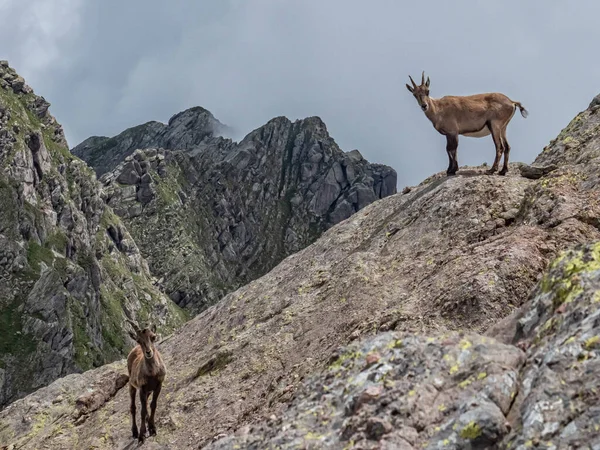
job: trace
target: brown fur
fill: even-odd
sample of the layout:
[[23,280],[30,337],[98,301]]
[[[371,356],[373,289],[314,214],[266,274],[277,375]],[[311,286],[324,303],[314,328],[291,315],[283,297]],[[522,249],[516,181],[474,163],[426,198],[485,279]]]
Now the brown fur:
[[[139,344],[130,351],[127,361],[129,376],[129,387],[131,402],[132,434],[134,438],[138,438],[140,442],[144,442],[146,431],[146,419],[148,423],[148,431],[151,436],[156,435],[155,419],[155,412],[158,399],[166,373],[166,369],[161,356],[154,344],[156,337],[154,326],[142,330],[133,322],[129,321],[136,333],[130,333],[131,337]],[[139,433],[136,422],[136,410],[135,399],[137,390],[139,390],[141,407],[141,423]],[[150,393],[152,393],[151,409],[149,417],[147,411],[147,404]]]
[[488,93],[465,96],[448,96],[438,99],[429,98],[430,79],[425,80],[423,72],[421,85],[417,86],[411,76],[412,87],[406,83],[407,89],[411,92],[436,130],[447,138],[447,151],[449,159],[448,175],[454,175],[458,169],[457,152],[459,135],[467,136],[477,134],[481,137],[491,133],[496,149],[496,155],[493,165],[487,173],[492,174],[497,171],[501,156],[504,154],[503,167],[498,174],[503,175],[507,174],[510,148],[506,138],[506,128],[518,107],[523,117],[527,117],[527,111],[520,102],[513,101],[505,95],[500,93]]

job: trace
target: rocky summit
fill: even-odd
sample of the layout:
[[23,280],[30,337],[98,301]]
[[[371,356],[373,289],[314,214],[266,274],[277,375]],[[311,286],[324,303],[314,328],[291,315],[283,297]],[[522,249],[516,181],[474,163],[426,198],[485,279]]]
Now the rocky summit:
[[[209,133],[206,128],[214,129],[216,120],[203,108],[194,108],[176,115],[155,140],[147,125],[126,131],[111,139],[113,150],[107,151],[104,140],[96,145],[92,138],[72,150],[101,172],[107,167],[99,160],[110,154],[112,169],[101,176],[106,202],[124,221],[149,264],[150,270],[173,301],[195,312],[201,311],[235,289],[265,274],[284,258],[304,248],[316,240],[324,231],[375,201],[396,193],[396,172],[389,167],[367,162],[357,150],[344,153],[329,135],[325,125],[317,116],[293,122],[283,117],[276,118],[249,134],[239,143]],[[142,148],[128,155],[122,150],[137,145],[166,145],[168,148]]]
[[[512,164],[508,176],[484,176],[481,168],[461,168],[455,178],[440,173],[399,193],[372,203],[323,233],[315,243],[288,257],[268,273],[231,293],[184,325],[159,346],[169,371],[157,408],[158,436],[146,439],[145,449],[274,449],[278,448],[387,449],[445,448],[462,449],[597,448],[600,444],[598,341],[598,294],[600,287],[600,114],[594,101],[545,148],[532,165]],[[129,448],[136,445],[130,434],[129,396],[124,383],[125,365],[123,360],[82,374],[68,375],[0,411],[0,444],[17,448]]]
[[126,316],[143,321],[151,318],[165,334],[185,319],[184,313],[153,285],[147,265],[122,221],[102,199],[101,187],[90,168],[69,152],[61,127],[48,111],[50,105],[43,97],[39,97],[5,61],[0,61],[0,388],[0,407],[62,376],[101,365],[123,357],[132,343],[122,325]]

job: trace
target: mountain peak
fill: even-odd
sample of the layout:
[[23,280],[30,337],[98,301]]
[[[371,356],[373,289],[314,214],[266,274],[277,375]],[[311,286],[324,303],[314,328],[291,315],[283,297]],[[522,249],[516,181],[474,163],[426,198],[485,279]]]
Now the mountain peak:
[[83,159],[94,168],[97,174],[101,175],[108,171],[113,169],[128,156],[138,149],[153,148],[162,148],[182,150],[188,150],[198,148],[206,139],[231,134],[231,128],[223,124],[215,118],[211,112],[199,105],[180,112],[172,116],[166,125],[160,122],[152,121],[136,126],[127,129],[112,138],[96,137],[86,139],[71,150],[73,154]]

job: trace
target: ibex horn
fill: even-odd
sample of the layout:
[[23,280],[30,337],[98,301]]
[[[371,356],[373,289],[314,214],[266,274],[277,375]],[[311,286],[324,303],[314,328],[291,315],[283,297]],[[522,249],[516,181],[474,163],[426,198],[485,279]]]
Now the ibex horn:
[[421,85],[424,85],[425,84],[424,71],[422,73],[422,80]]
[[138,325],[133,321],[128,318],[127,317],[127,322],[131,325],[136,333],[140,331],[140,329]]
[[410,80],[414,88],[417,88],[417,85],[416,84],[410,75],[409,76]]

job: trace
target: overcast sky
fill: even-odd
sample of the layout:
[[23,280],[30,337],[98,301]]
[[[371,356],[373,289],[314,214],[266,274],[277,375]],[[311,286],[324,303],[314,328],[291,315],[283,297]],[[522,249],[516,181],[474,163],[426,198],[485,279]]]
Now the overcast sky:
[[[126,128],[151,120],[167,121],[174,113],[198,104],[212,111],[217,118],[245,134],[276,116],[284,115],[292,119],[318,115],[326,122],[330,133],[345,152],[357,148],[371,161],[389,164],[398,171],[400,189],[447,167],[445,140],[433,128],[405,87],[409,73],[416,79],[424,69],[431,78],[432,97],[499,91],[524,104],[531,113],[527,120],[516,114],[507,131],[514,161],[531,162],[542,149],[600,90],[600,61],[598,55],[600,4],[597,0],[570,2],[554,0],[475,1],[323,0],[221,0],[190,1],[174,0],[0,0],[0,59],[7,59],[35,90],[52,103],[51,111],[64,126],[71,147],[91,135],[114,135]],[[491,136],[482,139],[462,138],[459,145],[459,164],[477,164],[493,161],[494,151]]]

